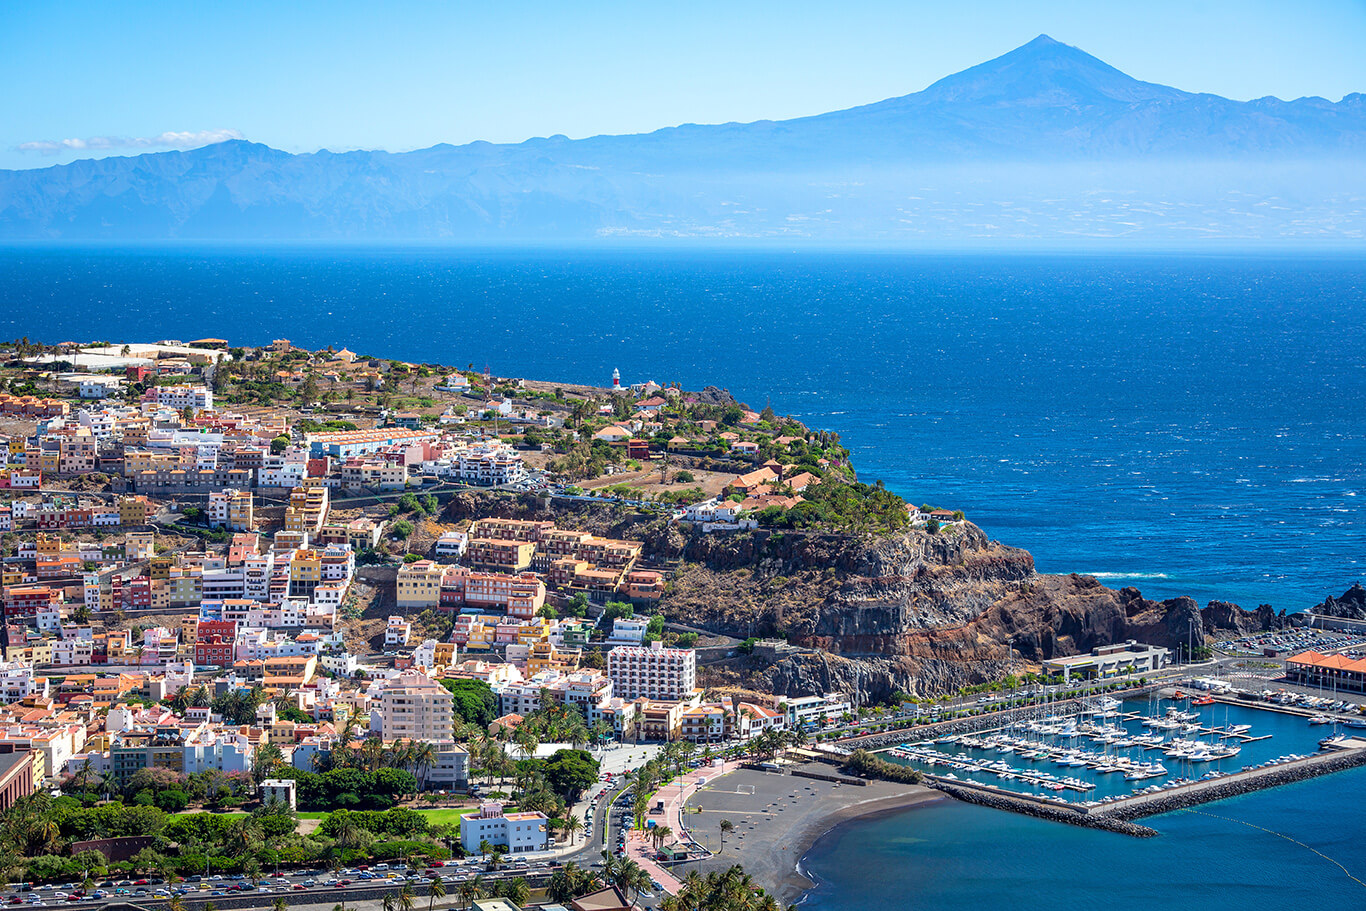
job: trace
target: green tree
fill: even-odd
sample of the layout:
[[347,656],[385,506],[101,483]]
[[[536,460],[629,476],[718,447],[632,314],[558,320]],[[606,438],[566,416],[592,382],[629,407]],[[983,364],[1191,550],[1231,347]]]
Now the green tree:
[[583,791],[591,787],[597,782],[599,774],[599,764],[590,754],[582,750],[562,749],[557,751],[544,763],[543,770],[546,781],[555,791],[564,797],[566,803],[572,804]]
[[454,696],[453,707],[454,715],[465,724],[470,724],[485,728],[497,717],[497,698],[488,683],[481,680],[445,678],[441,682]]

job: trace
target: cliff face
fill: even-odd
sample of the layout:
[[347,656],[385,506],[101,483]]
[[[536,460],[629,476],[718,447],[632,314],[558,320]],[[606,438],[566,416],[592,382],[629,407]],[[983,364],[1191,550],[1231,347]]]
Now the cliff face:
[[[1285,626],[1289,621],[1266,605],[1249,612],[1227,602],[1212,602],[1203,610],[1189,597],[1153,602],[1133,588],[1109,589],[1090,576],[1037,574],[1030,553],[992,541],[970,522],[934,535],[917,530],[882,539],[761,530],[731,534],[704,534],[621,506],[463,493],[447,504],[447,519],[495,515],[523,518],[553,518],[564,526],[644,541],[649,560],[677,566],[661,608],[672,621],[738,637],[781,635],[798,648],[767,660],[749,659],[706,670],[703,682],[795,695],[840,691],[863,701],[887,699],[895,691],[928,696],[1002,677],[1020,659],[1037,662],[1131,639],[1176,649],[1212,635],[1238,635]],[[1344,595],[1337,610],[1366,609],[1366,591]]]
[[1135,589],[1110,590],[1088,575],[1037,575],[1029,553],[991,541],[976,527],[966,523],[952,533],[909,532],[889,539],[862,541],[842,536],[807,536],[759,531],[732,536],[692,535],[680,550],[685,561],[663,606],[672,619],[737,636],[784,634],[790,643],[810,650],[720,673],[720,679],[791,695],[841,690],[862,699],[885,699],[894,692],[929,695],[995,679],[1007,673],[1013,656],[1034,662],[1132,639],[1176,649],[1215,633],[1237,634],[1285,626],[1287,619],[1264,606],[1252,612],[1218,601],[1202,611],[1190,597],[1152,602]]

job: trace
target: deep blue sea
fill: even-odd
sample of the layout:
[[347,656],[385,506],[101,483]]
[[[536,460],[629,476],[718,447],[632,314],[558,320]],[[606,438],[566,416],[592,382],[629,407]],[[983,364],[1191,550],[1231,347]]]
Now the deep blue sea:
[[[0,336],[60,340],[224,337],[248,345],[285,337],[308,347],[334,346],[410,360],[491,366],[495,373],[607,385],[614,366],[628,383],[648,379],[723,386],[757,409],[765,404],[842,435],[865,479],[881,478],[912,500],[963,510],[992,536],[1032,551],[1042,572],[1084,571],[1160,598],[1180,594],[1300,611],[1362,579],[1366,479],[1366,260],[1359,257],[983,256],[675,251],[464,251],[302,247],[261,249],[187,247],[162,249],[0,249]],[[1302,907],[1315,898],[1337,908],[1366,907],[1366,890],[1307,848],[1241,824],[1186,811],[1156,820],[1163,837],[1141,841],[952,804],[842,826],[813,850],[808,865],[828,886],[810,893],[809,904],[834,911],[873,904],[936,909],[1075,907],[1193,909]],[[1366,876],[1360,809],[1366,799],[1366,773],[1359,770],[1202,808],[1291,835]]]

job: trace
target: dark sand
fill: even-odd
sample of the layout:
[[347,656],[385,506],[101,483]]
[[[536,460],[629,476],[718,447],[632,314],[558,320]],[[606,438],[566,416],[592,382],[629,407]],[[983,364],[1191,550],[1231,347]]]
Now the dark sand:
[[740,863],[756,883],[771,890],[783,904],[794,902],[814,883],[797,871],[797,864],[819,837],[844,821],[946,798],[937,791],[921,786],[872,781],[866,786],[842,785],[790,775],[741,769],[713,782],[688,799],[688,827],[699,842],[716,852],[721,846],[720,821],[727,818],[735,827],[716,857],[679,865],[672,871],[680,879],[694,867],[703,873]]

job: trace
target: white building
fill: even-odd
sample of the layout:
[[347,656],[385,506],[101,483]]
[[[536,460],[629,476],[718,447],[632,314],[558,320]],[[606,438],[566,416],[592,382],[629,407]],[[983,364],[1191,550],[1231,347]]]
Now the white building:
[[268,806],[273,803],[280,803],[288,806],[291,811],[297,811],[296,781],[292,779],[264,779],[260,786],[260,793],[262,804]]
[[245,734],[207,729],[194,733],[185,742],[183,749],[183,770],[186,775],[196,774],[211,768],[226,772],[250,772],[255,750]]
[[648,619],[631,617],[633,618],[616,618],[613,622],[612,632],[605,644],[609,646],[626,645],[640,646],[644,641],[648,627]]
[[440,558],[453,559],[458,559],[465,554],[468,546],[468,535],[464,533],[455,531],[449,531],[442,534],[435,543],[435,555]]
[[411,632],[411,624],[401,616],[390,616],[387,622],[384,641],[385,647],[401,647],[407,645]]
[[205,386],[188,384],[155,385],[143,395],[143,402],[153,402],[161,406],[182,410],[188,406],[198,410],[213,410],[213,392]]
[[481,843],[487,842],[497,847],[506,849],[506,853],[515,854],[546,850],[549,845],[548,819],[543,813],[524,812],[504,814],[502,805],[497,803],[484,803],[478,813],[465,815],[461,819],[461,843],[468,854],[478,854]]
[[693,650],[665,648],[658,641],[648,646],[620,646],[608,652],[608,671],[616,696],[630,701],[641,697],[662,701],[678,701],[689,695],[696,686],[696,658]]
[[527,474],[521,455],[509,445],[499,442],[485,442],[467,448],[434,466],[438,476],[472,485],[491,486],[515,483],[527,479]]
[[796,728],[809,724],[820,724],[827,718],[837,719],[853,710],[851,703],[842,693],[829,693],[822,696],[786,697],[779,703],[779,708],[783,709],[788,727]]
[[0,702],[13,703],[32,696],[47,697],[49,689],[48,677],[35,675],[32,667],[19,661],[9,663],[0,664]]

